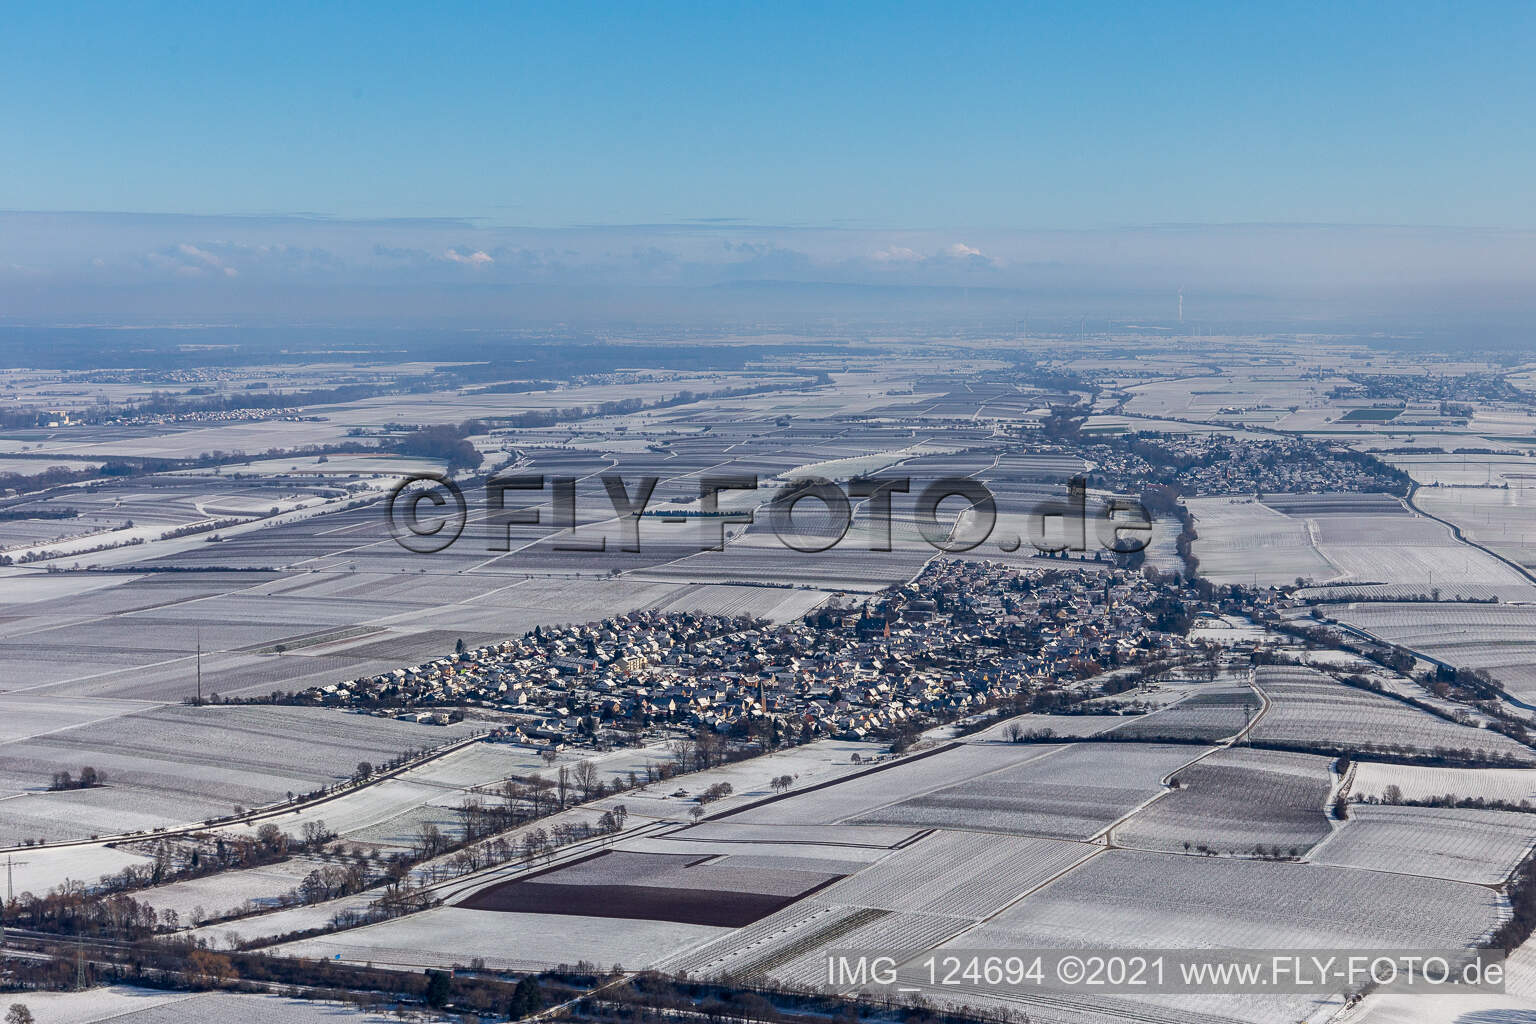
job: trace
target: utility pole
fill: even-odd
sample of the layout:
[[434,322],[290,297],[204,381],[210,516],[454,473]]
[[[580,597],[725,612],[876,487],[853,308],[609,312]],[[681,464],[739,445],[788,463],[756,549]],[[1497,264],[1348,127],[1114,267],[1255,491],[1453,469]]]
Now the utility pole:
[[[14,901],[13,868],[15,864],[13,855],[7,855],[6,873],[7,877],[7,898],[4,906],[0,908],[0,948],[5,945],[5,912]],[[30,862],[22,861],[21,864],[25,865]]]
[[13,867],[18,863],[24,866],[30,863],[26,861],[15,862],[12,855],[7,855],[7,904],[14,901]]

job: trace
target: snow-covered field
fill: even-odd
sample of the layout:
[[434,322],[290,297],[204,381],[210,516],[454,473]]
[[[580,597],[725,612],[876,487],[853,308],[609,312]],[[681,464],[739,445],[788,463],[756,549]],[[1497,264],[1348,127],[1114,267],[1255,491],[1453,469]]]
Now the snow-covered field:
[[876,950],[898,957],[921,953],[1072,868],[1102,849],[1085,844],[985,834],[939,831],[864,868],[857,874],[754,923],[667,958],[664,968],[701,974],[746,977],[762,975],[797,984],[824,985],[826,945]]
[[1127,727],[1142,716],[1099,714],[1065,715],[1026,714],[1013,717],[979,732],[960,738],[961,742],[969,743],[988,742],[1011,742],[1009,736],[1015,725],[1024,733],[1068,737],[1090,736]]
[[1488,670],[1510,693],[1527,700],[1536,699],[1536,605],[1525,604],[1392,602],[1355,602],[1325,606],[1325,614],[1388,642],[1405,646],[1459,667]]
[[1451,722],[1385,696],[1346,686],[1318,670],[1297,666],[1260,666],[1255,678],[1272,703],[1250,734],[1254,742],[1330,745],[1355,754],[1367,754],[1371,749],[1398,748],[1426,752],[1466,749],[1513,756],[1527,762],[1533,759],[1532,750],[1500,734]]
[[443,906],[411,916],[330,935],[273,947],[274,953],[386,965],[450,967],[480,957],[495,970],[543,969],[584,960],[605,967],[618,963],[631,970],[648,966],[665,956],[723,934],[727,929],[698,925],[562,915],[553,920],[549,915],[470,910]]
[[379,1024],[396,1019],[389,1015],[363,1011],[345,1004],[291,999],[273,996],[175,992],[116,986],[73,992],[36,992],[0,994],[0,1007],[18,1003],[28,1007],[39,1024],[178,1024]]
[[1252,498],[1196,498],[1185,501],[1194,516],[1198,538],[1194,545],[1201,574],[1216,583],[1283,584],[1301,578],[1317,582],[1340,581],[1438,586],[1449,594],[1456,585],[1516,585],[1528,582],[1518,571],[1455,537],[1447,526],[1407,510],[1386,513],[1355,511],[1308,515],[1282,513]]
[[[1501,897],[1482,886],[1320,865],[1189,857],[1109,849],[951,943],[964,949],[1110,948],[1410,948],[1457,947],[1473,943],[1498,921],[1504,909]],[[1202,1013],[1259,1024],[1301,1020],[1322,1007],[1308,996],[1153,996],[1129,1005],[1126,999],[1082,997],[1083,1006],[1067,1007],[1029,1000],[1020,1006],[1035,1020],[1091,1020],[1115,1015],[1138,1021],[1190,1021]],[[968,990],[966,998],[1019,1006],[1017,990]]]
[[680,588],[677,594],[651,605],[654,611],[691,611],[725,615],[745,615],[780,623],[798,620],[827,600],[833,591],[825,589],[791,589],[720,584],[689,584]]
[[13,855],[9,870],[14,880],[14,889],[17,894],[29,892],[39,895],[70,880],[78,882],[94,882],[105,874],[120,871],[126,867],[153,863],[150,858],[100,845],[85,845],[42,849],[33,849]]
[[134,895],[159,911],[174,910],[184,924],[193,922],[199,907],[207,917],[241,909],[247,904],[269,904],[277,897],[293,891],[308,874],[324,862],[306,857],[294,857],[289,860],[258,868],[224,872],[144,890]]
[[1245,683],[1231,681],[1201,686],[1188,696],[1116,731],[1119,736],[1192,740],[1212,742],[1236,735],[1258,712],[1262,703],[1254,690]]
[[1044,757],[935,789],[855,816],[852,821],[978,830],[1083,840],[1093,837],[1135,807],[1163,792],[1162,779],[1205,752],[1199,745],[1113,744],[1075,743]]
[[135,701],[100,698],[64,698],[54,695],[35,694],[23,691],[0,693],[0,745],[62,732],[100,722],[106,722],[138,712],[153,710],[158,704]]
[[1179,787],[1114,830],[1113,839],[1118,846],[1174,852],[1208,848],[1218,853],[1251,856],[1259,846],[1268,854],[1278,849],[1282,855],[1299,855],[1330,834],[1324,810],[1330,791],[1329,759],[1322,756],[1234,747],[1216,752],[1177,774]]
[[1424,516],[1404,514],[1377,515],[1353,513],[1317,516],[1306,520],[1319,553],[1338,569],[1340,577],[1352,580],[1388,583],[1423,583],[1450,592],[1459,584],[1516,584],[1527,582],[1519,572],[1480,550],[1457,540],[1447,527]]
[[1086,844],[1036,838],[940,830],[821,892],[817,898],[823,902],[894,911],[911,911],[977,918],[989,916],[1018,897],[1092,855],[1098,849]]
[[[16,738],[0,745],[0,792],[11,796],[0,799],[0,845],[41,838],[56,842],[189,823],[232,812],[236,805],[250,808],[350,778],[359,762],[379,763],[406,751],[440,745],[471,731],[469,726],[435,727],[325,709],[275,706],[133,707],[129,714],[105,717],[100,712],[124,704],[58,696],[63,712],[25,705],[17,710]],[[106,777],[105,787],[61,792],[46,792],[53,771],[77,772],[89,764]],[[84,723],[49,728],[79,708],[92,714]]]
[[1313,862],[1359,867],[1490,885],[1501,884],[1536,842],[1536,816],[1522,812],[1404,806],[1352,805],[1345,825],[1313,851],[1310,858]]
[[1415,494],[1414,503],[1427,512],[1456,525],[1467,538],[1525,566],[1536,565],[1536,485],[1536,467],[1528,464],[1525,470],[1531,477],[1508,487],[1439,487],[1422,489]]
[[1437,996],[1428,998],[1422,993],[1374,992],[1335,1019],[1331,1024],[1529,1024],[1536,1016],[1536,947],[1528,940],[1509,954],[1504,963],[1506,980],[1503,994]]
[[379,895],[377,891],[370,891],[320,904],[294,907],[189,930],[186,934],[191,938],[204,941],[217,948],[232,948],[239,943],[275,939],[282,936],[327,927],[336,915],[343,912],[363,913]]
[[884,849],[894,847],[914,837],[920,831],[912,828],[878,826],[751,824],[743,822],[744,815],[720,821],[705,821],[672,835],[676,839],[697,842],[789,844],[811,843],[835,846],[867,847]]
[[[682,776],[639,790],[630,790],[600,806],[621,802],[632,816],[683,820],[696,805],[695,796],[713,785],[727,782],[733,789],[732,795],[708,805],[712,815],[770,797],[774,792],[770,784],[774,778],[786,775],[792,777],[796,791],[867,770],[874,762],[891,759],[881,743],[828,739],[776,751],[765,756],[734,762]],[[618,759],[604,766],[605,772],[641,768],[646,760],[664,761],[669,755],[664,751],[630,749],[616,752]],[[758,820],[755,810],[728,819],[733,823]],[[776,803],[762,809],[766,811],[780,804]],[[905,770],[899,766],[890,770],[900,772]]]
[[1468,769],[1358,762],[1353,769],[1350,793],[1355,796],[1382,799],[1388,786],[1398,786],[1403,800],[1424,800],[1449,795],[1459,798],[1480,798],[1517,804],[1527,800],[1536,803],[1536,769],[1510,769],[1500,768]]
[[[987,773],[1043,757],[1062,748],[1054,745],[973,744],[912,760],[853,778],[835,786],[778,800],[734,814],[726,820],[733,824],[825,825],[848,820],[902,799],[962,782]],[[886,822],[899,825],[906,822]]]
[[1265,586],[1291,583],[1298,577],[1322,580],[1338,575],[1338,571],[1315,547],[1304,522],[1273,510],[1252,498],[1187,498],[1185,502],[1193,516],[1198,537],[1192,548],[1198,558],[1200,574],[1215,583]]

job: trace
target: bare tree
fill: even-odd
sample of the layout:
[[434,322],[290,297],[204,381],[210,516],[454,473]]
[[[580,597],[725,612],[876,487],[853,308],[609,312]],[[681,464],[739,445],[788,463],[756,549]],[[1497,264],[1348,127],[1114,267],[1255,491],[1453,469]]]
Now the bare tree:
[[260,845],[273,853],[282,853],[286,851],[288,843],[288,837],[275,823],[265,823],[257,830],[257,840]]
[[595,790],[599,784],[598,770],[595,764],[589,760],[578,762],[573,773],[574,784],[581,790],[581,800],[585,802],[592,799]]
[[550,792],[553,787],[553,783],[537,774],[527,777],[527,791],[535,816],[545,813],[546,806],[550,801]]
[[323,820],[313,820],[304,823],[301,832],[305,848],[313,852],[318,850],[336,834],[331,831]]
[[679,772],[686,772],[690,770],[697,756],[698,744],[692,739],[685,738],[670,741],[667,746]]
[[439,853],[445,844],[441,831],[435,824],[429,822],[421,826],[417,834],[415,845],[423,859],[430,858]]
[[695,739],[695,767],[706,770],[723,761],[724,746],[721,737],[706,727],[701,727]]
[[471,841],[484,834],[486,814],[485,807],[478,797],[468,794],[454,811],[460,816],[463,835],[466,841]]

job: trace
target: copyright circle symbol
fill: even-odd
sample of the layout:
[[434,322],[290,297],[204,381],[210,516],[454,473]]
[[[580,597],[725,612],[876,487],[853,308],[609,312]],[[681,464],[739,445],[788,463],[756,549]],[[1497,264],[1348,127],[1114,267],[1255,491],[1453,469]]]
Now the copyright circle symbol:
[[1085,963],[1078,957],[1069,955],[1060,960],[1058,966],[1058,977],[1060,981],[1069,985],[1076,985],[1083,981],[1086,973]]
[[[461,489],[446,475],[435,473],[417,473],[402,479],[391,492],[385,504],[387,524],[390,534],[400,546],[413,553],[430,554],[442,551],[452,545],[462,533],[467,523],[467,505]],[[451,502],[454,510],[440,513],[433,511],[446,509]],[[422,503],[432,505],[434,510],[422,510]]]

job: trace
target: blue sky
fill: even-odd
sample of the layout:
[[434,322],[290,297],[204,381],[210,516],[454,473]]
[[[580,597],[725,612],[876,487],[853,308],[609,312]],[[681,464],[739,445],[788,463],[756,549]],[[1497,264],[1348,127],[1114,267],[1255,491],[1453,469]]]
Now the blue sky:
[[302,5],[37,4],[8,7],[0,48],[0,321],[266,315],[286,308],[343,318],[375,309],[381,291],[425,316],[459,307],[461,289],[710,287],[741,282],[1013,289],[1076,310],[1084,292],[1167,298],[1182,286],[1197,310],[1201,296],[1308,296],[1332,308],[1348,293],[1366,307],[1527,302],[1536,292],[1535,4],[935,4],[306,4]]
[[840,4],[253,5],[41,4],[10,6],[0,44],[0,129],[10,156],[0,163],[0,209],[319,215],[345,218],[466,217],[501,225],[652,224],[722,217],[752,224],[881,228],[1089,228],[1145,224],[1283,222],[1536,227],[1531,97],[1536,95],[1536,4],[1498,4],[916,5]]

